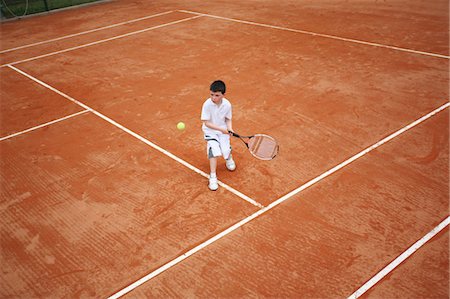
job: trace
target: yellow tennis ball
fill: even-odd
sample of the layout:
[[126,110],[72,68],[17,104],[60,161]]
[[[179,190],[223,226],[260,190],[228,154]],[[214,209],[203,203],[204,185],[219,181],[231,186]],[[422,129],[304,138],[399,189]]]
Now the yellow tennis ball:
[[185,128],[185,124],[183,122],[179,122],[177,125],[177,129],[180,130],[184,130]]

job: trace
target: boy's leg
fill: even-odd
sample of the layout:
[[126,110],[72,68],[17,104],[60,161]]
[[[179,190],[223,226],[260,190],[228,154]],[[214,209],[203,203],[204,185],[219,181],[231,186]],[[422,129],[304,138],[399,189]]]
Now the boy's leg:
[[210,173],[216,175],[217,163],[217,158],[215,157],[213,157],[209,159],[210,163]]
[[209,184],[208,186],[210,190],[214,191],[218,189],[218,185],[216,172],[217,164],[217,158],[215,157],[213,157],[209,159],[210,163],[210,173]]
[[216,154],[220,153],[220,149],[218,145],[218,142],[214,140],[210,141],[208,141],[207,148],[208,152],[208,156],[210,163],[210,173],[209,184],[208,186],[210,190],[214,191],[218,189],[218,184],[216,172],[217,166],[217,159]]
[[232,157],[231,150],[230,140],[230,136],[228,135],[223,135],[221,136],[220,137],[220,146],[223,156],[226,161],[226,166],[229,171],[233,171],[236,169],[236,165]]

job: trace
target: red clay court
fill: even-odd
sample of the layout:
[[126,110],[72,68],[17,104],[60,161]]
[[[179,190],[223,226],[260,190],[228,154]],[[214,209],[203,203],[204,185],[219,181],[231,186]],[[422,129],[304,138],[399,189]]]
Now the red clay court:
[[[390,0],[300,1],[126,1],[112,1],[1,23],[0,75],[1,79],[1,283],[0,298],[252,298],[449,298],[449,1]],[[209,95],[209,84],[218,78],[228,83],[226,96],[233,105],[233,129],[244,134],[265,133],[277,138],[281,152],[273,161],[258,161],[236,140],[232,141],[237,170],[228,173],[222,160],[218,167],[219,190],[213,193],[207,188],[209,168],[200,121],[201,105]],[[180,120],[187,124],[184,132],[175,128]]]

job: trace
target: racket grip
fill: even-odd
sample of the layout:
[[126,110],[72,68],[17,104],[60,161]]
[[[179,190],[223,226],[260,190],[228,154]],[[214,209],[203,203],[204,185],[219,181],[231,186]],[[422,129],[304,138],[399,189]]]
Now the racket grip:
[[229,130],[228,131],[232,136],[236,137],[240,137],[240,135],[237,135],[239,134],[232,132],[234,131]]

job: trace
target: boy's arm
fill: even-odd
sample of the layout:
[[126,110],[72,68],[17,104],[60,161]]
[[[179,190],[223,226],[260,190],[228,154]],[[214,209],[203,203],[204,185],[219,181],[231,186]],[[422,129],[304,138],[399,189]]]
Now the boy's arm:
[[[227,129],[226,129],[223,128],[214,124],[208,120],[204,120],[203,122],[205,125],[206,126],[211,129],[220,131],[221,132],[225,134],[229,134],[228,133]],[[227,124],[227,128],[228,128],[228,122]]]
[[225,120],[227,127],[228,132],[227,133],[231,132],[229,131],[233,132],[232,124],[232,120],[227,118]]

